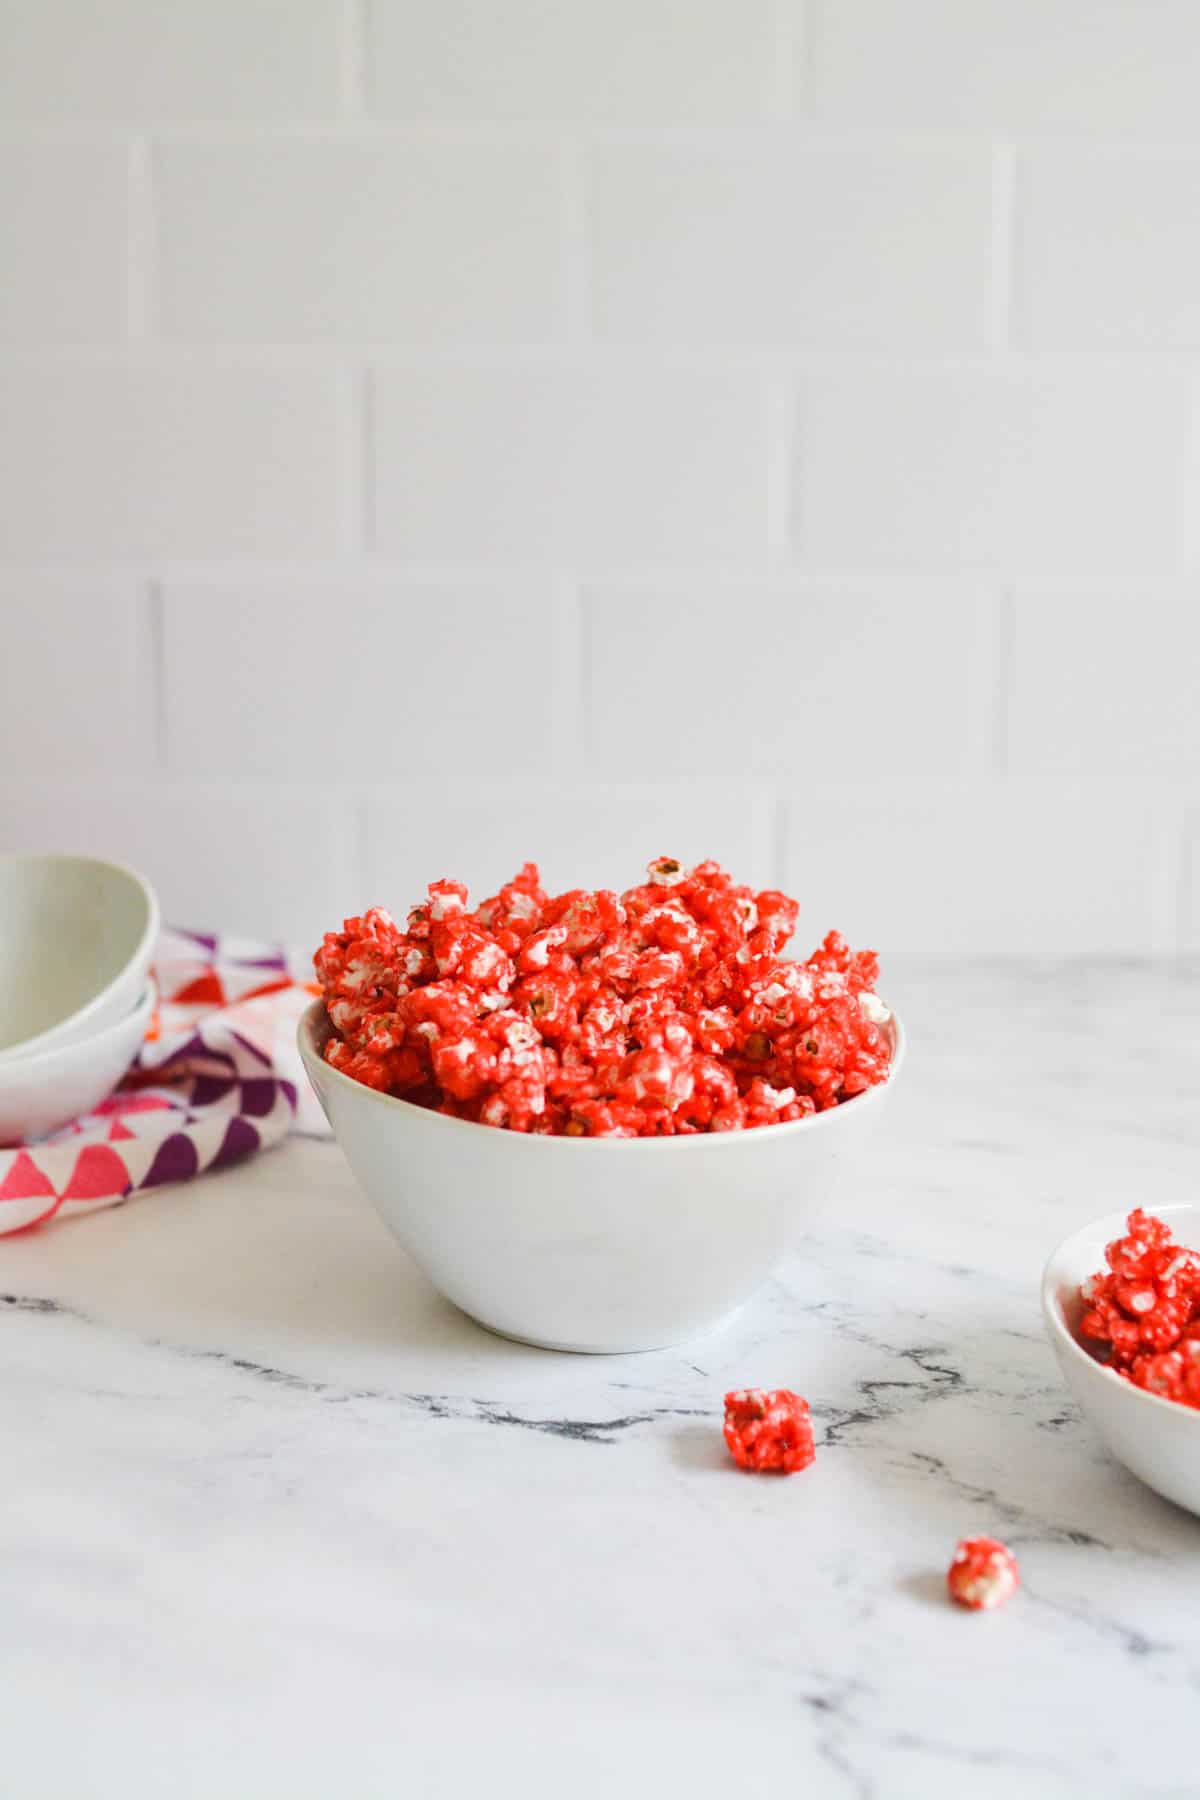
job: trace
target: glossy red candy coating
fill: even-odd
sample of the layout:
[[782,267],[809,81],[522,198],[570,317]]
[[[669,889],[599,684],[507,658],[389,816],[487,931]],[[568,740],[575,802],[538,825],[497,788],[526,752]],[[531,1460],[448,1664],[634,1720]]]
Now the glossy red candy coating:
[[1128,1216],[1126,1234],[1106,1246],[1107,1269],[1090,1277],[1079,1289],[1085,1308],[1080,1323],[1080,1336],[1106,1346],[1108,1365],[1138,1387],[1159,1396],[1200,1410],[1200,1253],[1175,1243],[1167,1224],[1137,1208]]
[[886,1011],[873,993],[878,961],[872,952],[855,953],[833,932],[805,963],[782,955],[797,920],[797,903],[779,892],[739,886],[713,861],[686,870],[672,858],[652,862],[647,881],[625,892],[573,890],[551,898],[532,863],[472,912],[462,883],[437,880],[402,928],[376,907],[327,935],[314,960],[334,1033],[324,1052],[330,1065],[366,1085],[484,1125],[552,1135],[650,1137],[737,1130],[791,1121],[837,1105],[887,1078],[892,1058]]
[[741,1468],[757,1472],[795,1473],[809,1467],[816,1457],[809,1405],[804,1398],[788,1390],[747,1389],[730,1392],[725,1397],[724,1437],[730,1452]]
[[948,1592],[956,1603],[971,1610],[990,1610],[1002,1605],[1010,1599],[1019,1585],[1019,1575],[1015,1557],[1001,1541],[987,1537],[960,1540],[947,1575]]

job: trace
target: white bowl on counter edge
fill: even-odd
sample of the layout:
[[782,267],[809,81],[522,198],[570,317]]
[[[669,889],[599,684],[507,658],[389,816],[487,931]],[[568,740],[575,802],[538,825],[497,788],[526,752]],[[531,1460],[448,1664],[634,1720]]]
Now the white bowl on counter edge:
[[45,1136],[94,1109],[113,1093],[143,1044],[157,997],[153,981],[147,984],[137,1005],[123,1018],[79,1042],[63,1044],[11,1062],[0,1063],[0,1148]]
[[[1080,1283],[1105,1267],[1105,1245],[1126,1233],[1127,1211],[1109,1213],[1076,1231],[1059,1245],[1047,1262],[1042,1281],[1042,1307],[1047,1333],[1064,1377],[1084,1415],[1116,1459],[1156,1492],[1194,1513],[1200,1514],[1200,1412],[1140,1389],[1096,1359],[1075,1335],[1085,1306],[1079,1297]],[[1167,1223],[1181,1246],[1200,1248],[1200,1203],[1180,1202],[1160,1206],[1146,1205],[1143,1210]]]
[[711,1331],[733,1314],[761,1287],[831,1194],[843,1157],[866,1135],[899,1076],[906,1051],[902,1027],[892,1018],[893,1063],[889,1080],[836,1108],[795,1122],[743,1131],[661,1139],[577,1139],[524,1134],[458,1120],[368,1088],[330,1067],[321,1054],[332,1029],[320,999],[307,1008],[297,1031],[302,1061],[353,1173],[393,1233],[434,1285],[457,1306],[494,1332],[548,1349],[614,1354],[665,1347]]
[[119,864],[74,855],[15,855],[0,857],[0,1068],[67,1044],[78,1043],[125,1021],[144,991],[161,919],[155,892],[141,876]]

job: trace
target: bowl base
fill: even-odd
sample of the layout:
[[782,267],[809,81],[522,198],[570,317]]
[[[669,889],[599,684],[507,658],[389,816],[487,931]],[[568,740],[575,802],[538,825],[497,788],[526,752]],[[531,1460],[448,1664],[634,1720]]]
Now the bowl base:
[[464,1309],[464,1315],[494,1336],[530,1347],[555,1352],[582,1355],[611,1355],[642,1354],[673,1348],[723,1331],[744,1309],[741,1304],[715,1321],[678,1336],[672,1335],[661,1337],[654,1335],[647,1340],[621,1343],[570,1342],[538,1337],[506,1329]]

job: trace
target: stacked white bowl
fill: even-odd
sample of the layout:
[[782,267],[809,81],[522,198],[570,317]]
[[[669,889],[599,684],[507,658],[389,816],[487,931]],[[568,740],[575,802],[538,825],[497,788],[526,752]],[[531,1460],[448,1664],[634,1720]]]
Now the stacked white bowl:
[[140,875],[115,863],[71,855],[17,855],[0,858],[0,1146],[40,1138],[96,1107],[113,1092],[142,1044],[156,1000],[149,965],[160,925],[156,894]]

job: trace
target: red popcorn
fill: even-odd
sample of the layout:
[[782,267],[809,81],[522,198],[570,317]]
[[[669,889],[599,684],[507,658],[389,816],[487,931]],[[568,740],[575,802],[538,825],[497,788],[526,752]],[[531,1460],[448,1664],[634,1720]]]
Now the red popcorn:
[[1176,1244],[1167,1224],[1137,1208],[1128,1216],[1126,1234],[1106,1246],[1108,1269],[1091,1276],[1079,1289],[1086,1308],[1080,1321],[1080,1335],[1107,1346],[1107,1365],[1145,1391],[1200,1409],[1200,1254]]
[[724,1437],[730,1452],[740,1467],[756,1472],[795,1473],[809,1467],[816,1456],[808,1401],[791,1391],[749,1389],[730,1392],[725,1397]]
[[947,1574],[949,1596],[958,1604],[971,1610],[989,1610],[1001,1606],[1011,1598],[1020,1583],[1016,1559],[1001,1541],[987,1537],[960,1540]]
[[1184,1335],[1177,1348],[1160,1354],[1146,1354],[1136,1358],[1128,1373],[1128,1378],[1144,1391],[1200,1410],[1200,1339]]
[[782,957],[799,909],[786,895],[739,886],[712,861],[687,870],[672,858],[652,862],[646,882],[620,895],[608,890],[547,896],[534,863],[471,912],[463,884],[437,880],[402,928],[377,907],[327,935],[314,960],[332,1026],[325,1060],[352,1079],[460,1118],[520,1131],[569,1136],[670,1136],[744,1129],[794,1120],[839,1104],[888,1078],[891,1056],[887,1010],[872,992],[878,966],[873,952],[853,953],[834,932],[805,963]]

